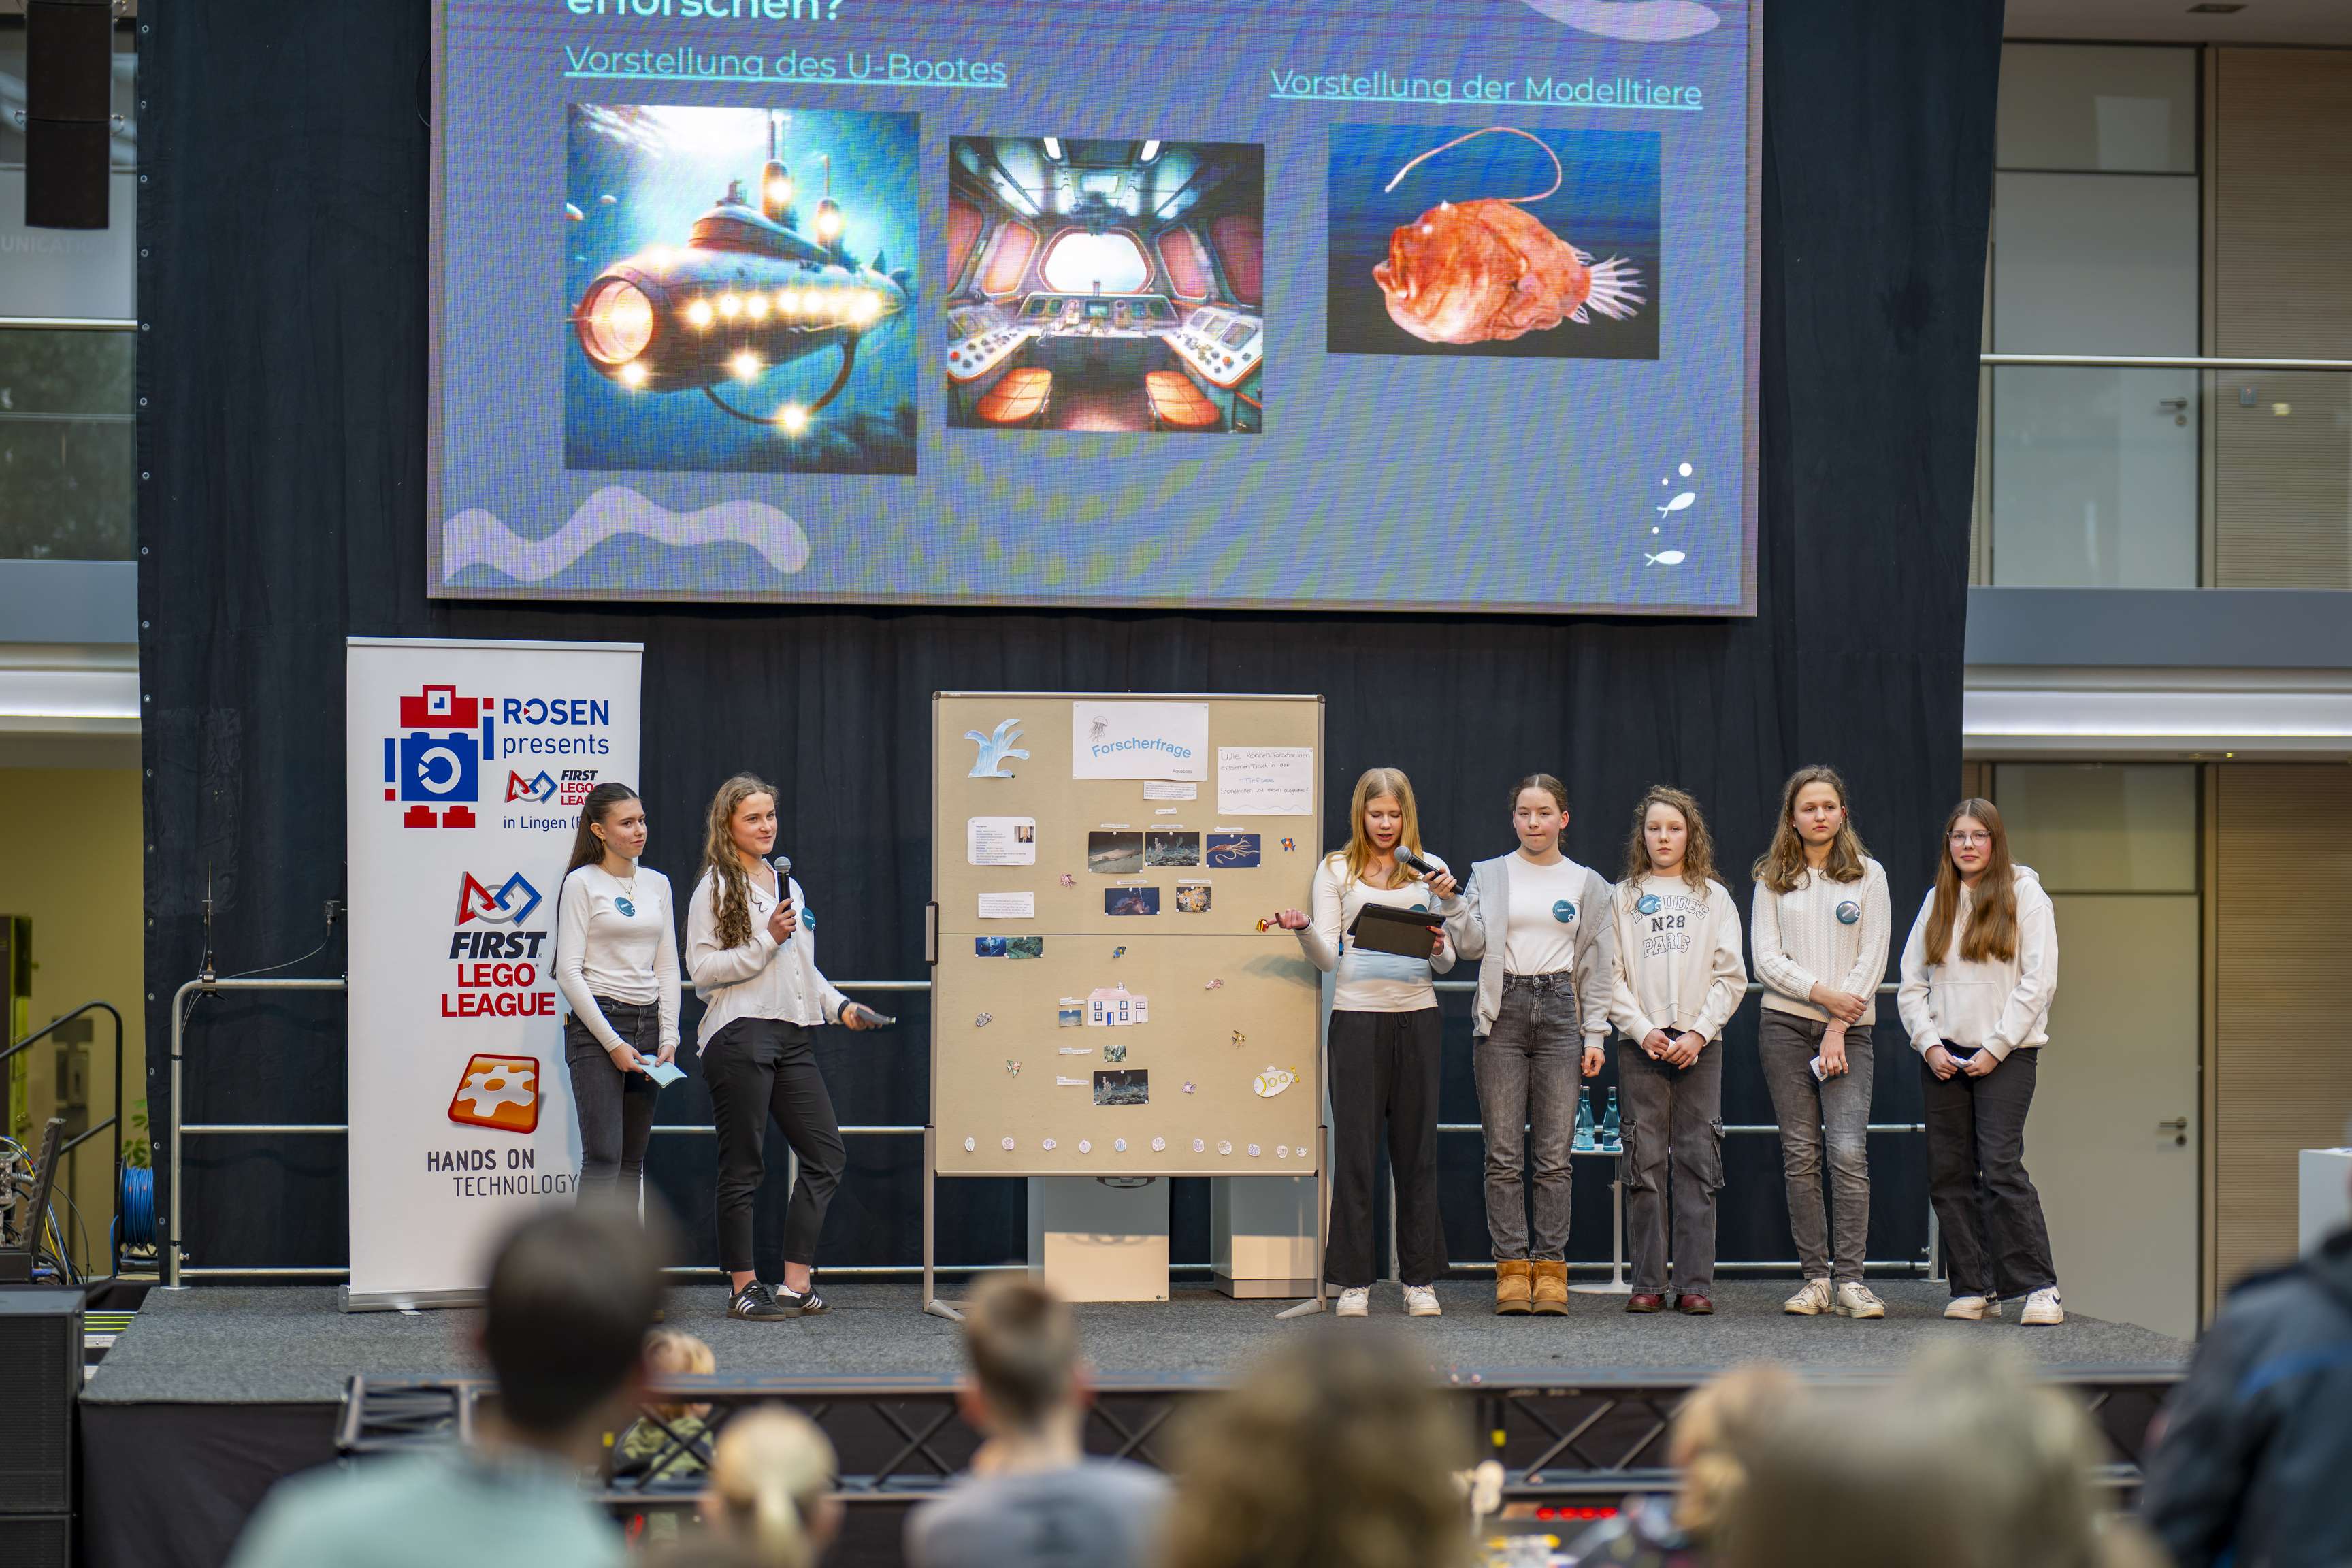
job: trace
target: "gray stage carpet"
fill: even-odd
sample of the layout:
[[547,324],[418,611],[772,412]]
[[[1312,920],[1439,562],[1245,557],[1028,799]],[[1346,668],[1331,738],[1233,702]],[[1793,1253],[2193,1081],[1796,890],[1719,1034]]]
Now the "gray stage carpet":
[[[2186,1363],[2190,1345],[2142,1328],[2075,1316],[2055,1329],[2021,1329],[2011,1312],[2001,1323],[1952,1324],[1940,1319],[1946,1289],[1923,1280],[1873,1281],[1889,1312],[1881,1321],[1790,1318],[1779,1311],[1788,1281],[1721,1281],[1713,1318],[1625,1315],[1619,1297],[1576,1296],[1567,1319],[1496,1319],[1487,1309],[1492,1288],[1480,1281],[1441,1285],[1446,1317],[1407,1322],[1393,1286],[1374,1292],[1374,1320],[1392,1320],[1424,1343],[1436,1365],[1549,1373],[1713,1371],[1746,1360],[1778,1359],[1819,1373],[1876,1373],[1896,1366],[1930,1335],[1963,1334],[2020,1344],[2052,1368],[2176,1370]],[[442,1376],[474,1369],[475,1311],[338,1313],[331,1289],[205,1287],[171,1294],[157,1289],[90,1378],[84,1397],[96,1403],[276,1403],[336,1400],[348,1376]],[[729,1321],[718,1285],[673,1290],[667,1321],[710,1342],[721,1371],[778,1375],[944,1376],[958,1370],[955,1325],[921,1313],[914,1284],[844,1284],[823,1287],[834,1310],[824,1317],[759,1325]],[[1181,1288],[1170,1303],[1082,1305],[1087,1352],[1105,1375],[1215,1379],[1260,1345],[1319,1320],[1276,1321],[1281,1302],[1234,1301],[1204,1288]]]

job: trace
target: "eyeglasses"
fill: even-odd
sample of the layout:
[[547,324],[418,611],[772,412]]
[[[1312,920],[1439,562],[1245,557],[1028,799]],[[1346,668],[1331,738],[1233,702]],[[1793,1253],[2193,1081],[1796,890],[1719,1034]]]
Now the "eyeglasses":
[[1949,843],[1956,847],[1990,847],[1993,837],[1988,830],[1953,832],[1949,837]]

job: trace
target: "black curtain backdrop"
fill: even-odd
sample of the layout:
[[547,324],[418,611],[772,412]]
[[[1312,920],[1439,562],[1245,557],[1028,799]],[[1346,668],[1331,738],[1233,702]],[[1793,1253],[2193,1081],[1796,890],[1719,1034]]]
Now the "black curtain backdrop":
[[[1765,27],[1760,613],[1750,620],[1677,620],[511,605],[428,601],[424,577],[429,7],[412,0],[246,0],[142,13],[139,437],[151,1103],[163,1126],[172,993],[198,968],[208,878],[222,973],[283,963],[320,942],[322,901],[343,897],[343,640],[347,634],[643,641],[650,863],[690,885],[701,812],[718,779],[746,766],[778,781],[786,848],[825,915],[825,966],[837,978],[920,978],[928,869],[928,699],[936,689],[1325,693],[1328,821],[1343,823],[1349,783],[1367,765],[1400,764],[1416,780],[1428,843],[1458,863],[1508,849],[1507,784],[1536,768],[1563,775],[1575,801],[1570,853],[1613,874],[1639,790],[1669,780],[1701,796],[1740,900],[1788,771],[1821,760],[1845,771],[1862,834],[1890,871],[1900,938],[1931,871],[1941,816],[1958,792],[1965,567],[2000,5],[1771,0]],[[338,1265],[346,1259],[345,1163],[337,1138],[198,1140],[187,1152],[186,1238],[194,1265]],[[192,1121],[342,1121],[345,1112],[341,999],[222,997],[196,1005],[189,1030],[185,1110]],[[835,1264],[913,1262],[922,1195],[915,1140],[858,1138],[822,1248]],[[893,1035],[828,1034],[820,1049],[845,1123],[920,1122],[926,1107],[928,1010],[909,998]],[[1773,1138],[1731,1141],[1720,1252],[1727,1260],[1791,1258]],[[1024,1246],[1019,1183],[947,1182],[940,1188],[942,1260],[1008,1260]],[[1916,1258],[1926,1240],[1924,1167],[1916,1139],[1874,1140],[1874,1258]],[[656,1137],[654,1177],[685,1218],[698,1260],[714,1259],[708,1139]],[[1486,1257],[1474,1135],[1446,1143],[1444,1215],[1453,1258]],[[1915,1121],[1920,1089],[1886,1004],[1874,1121]],[[1753,1058],[1753,1005],[1730,1033],[1726,1120],[1771,1120]],[[1475,1122],[1464,999],[1452,999],[1444,1119]],[[1175,1258],[1208,1258],[1205,1183],[1177,1184]],[[1607,1190],[1581,1180],[1572,1255],[1607,1257]],[[698,1080],[666,1097],[663,1121],[703,1121],[709,1105]],[[1529,409],[1531,449],[1580,411]],[[341,973],[341,941],[286,973]],[[1444,475],[1399,476],[1444,497]]]

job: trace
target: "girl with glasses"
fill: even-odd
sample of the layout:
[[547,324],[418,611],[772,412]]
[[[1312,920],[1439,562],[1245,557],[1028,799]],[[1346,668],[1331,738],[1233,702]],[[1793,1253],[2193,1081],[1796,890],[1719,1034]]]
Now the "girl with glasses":
[[2042,1205],[2022,1159],[2024,1126],[2032,1098],[2058,969],[2053,905],[2032,869],[2013,863],[1999,812],[1990,801],[1969,797],[1955,807],[1946,825],[1945,853],[1903,951],[1898,1007],[1905,1028],[1921,1058],[1930,1184],[1953,1292],[1945,1317],[1970,1321],[1999,1317],[2003,1298],[2024,1297],[2021,1323],[2051,1326],[2064,1321]]

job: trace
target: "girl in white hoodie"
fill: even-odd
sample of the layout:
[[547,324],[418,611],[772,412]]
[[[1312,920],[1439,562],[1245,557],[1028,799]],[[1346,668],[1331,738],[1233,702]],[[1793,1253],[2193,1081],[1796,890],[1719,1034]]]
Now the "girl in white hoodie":
[[1907,1035],[1922,1059],[1931,1191],[1954,1294],[1944,1316],[1969,1321],[1998,1316],[2002,1297],[2026,1297],[2021,1323],[2047,1325],[2063,1321],[2042,1205],[2022,1161],[2023,1134],[2058,970],[2053,903],[2032,870],[2013,863],[2000,815],[1990,801],[1970,797],[1955,807],[1945,827],[1945,854],[1902,953],[1898,1008]]
[[1653,786],[1636,805],[1623,877],[1611,900],[1616,936],[1610,1016],[1621,1035],[1617,1048],[1626,1154],[1625,1215],[1634,1269],[1627,1312],[1655,1312],[1664,1307],[1669,1252],[1666,1205],[1670,1184],[1673,1209],[1672,1267],[1679,1312],[1709,1314],[1716,1242],[1716,1195],[1722,1186],[1722,1030],[1743,998],[1746,981],[1738,910],[1729,891],[1715,878],[1711,837],[1695,798],[1679,789]]

